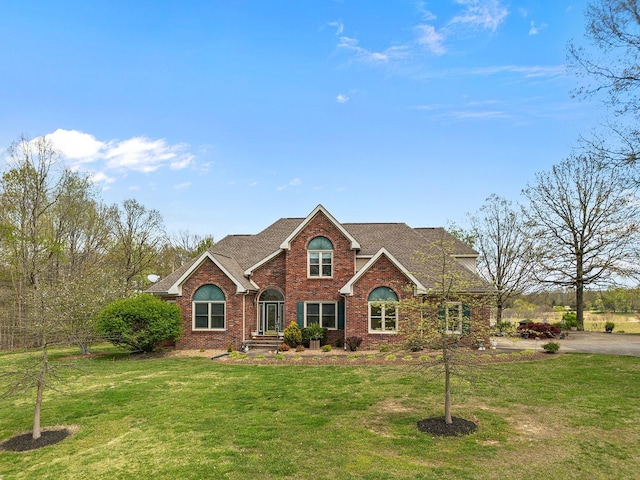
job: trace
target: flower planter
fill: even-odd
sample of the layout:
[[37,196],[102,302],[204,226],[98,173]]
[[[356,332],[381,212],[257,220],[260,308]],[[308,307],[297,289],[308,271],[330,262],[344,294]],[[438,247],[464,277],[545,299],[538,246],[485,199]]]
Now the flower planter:
[[320,340],[310,340],[310,350],[319,350],[320,348]]

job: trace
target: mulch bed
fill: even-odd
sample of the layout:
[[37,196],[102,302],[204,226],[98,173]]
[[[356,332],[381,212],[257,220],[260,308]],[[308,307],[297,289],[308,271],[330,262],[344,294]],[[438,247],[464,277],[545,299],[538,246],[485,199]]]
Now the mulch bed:
[[43,448],[43,447],[55,444],[65,439],[73,433],[70,429],[65,427],[61,428],[45,430],[41,431],[41,437],[36,440],[32,439],[32,432],[21,434],[13,437],[1,443],[0,444],[0,450],[6,451],[21,452]]
[[448,425],[445,421],[444,416],[434,417],[418,421],[417,424],[419,431],[435,436],[459,436],[474,433],[477,429],[477,425],[471,421],[457,417],[452,417],[452,423]]

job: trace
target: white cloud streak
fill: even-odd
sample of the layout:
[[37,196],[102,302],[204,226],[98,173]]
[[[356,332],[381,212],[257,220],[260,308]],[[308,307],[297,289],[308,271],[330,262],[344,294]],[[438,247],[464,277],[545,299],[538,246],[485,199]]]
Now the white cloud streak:
[[125,173],[131,171],[146,173],[154,172],[159,169],[167,167],[173,170],[182,170],[192,165],[195,158],[193,154],[187,151],[188,145],[184,144],[169,145],[164,139],[150,139],[144,136],[139,136],[124,140],[100,141],[90,134],[75,130],[59,129],[45,136],[62,154],[70,168],[97,170],[91,174],[92,180],[97,183],[113,183],[114,178],[106,172]]
[[498,0],[457,0],[458,4],[462,5],[466,8],[451,20],[450,24],[464,24],[489,30],[495,32],[499,26],[506,18],[508,14],[508,9],[502,6]]

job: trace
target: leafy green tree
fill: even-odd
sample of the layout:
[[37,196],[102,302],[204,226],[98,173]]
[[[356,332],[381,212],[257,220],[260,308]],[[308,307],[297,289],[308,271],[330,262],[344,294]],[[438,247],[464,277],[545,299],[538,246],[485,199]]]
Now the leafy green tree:
[[182,333],[182,321],[179,307],[175,304],[167,302],[148,294],[139,294],[133,297],[117,300],[110,304],[98,314],[98,320],[97,329],[99,334],[114,344],[128,349],[133,352],[152,352],[162,341],[176,341]]

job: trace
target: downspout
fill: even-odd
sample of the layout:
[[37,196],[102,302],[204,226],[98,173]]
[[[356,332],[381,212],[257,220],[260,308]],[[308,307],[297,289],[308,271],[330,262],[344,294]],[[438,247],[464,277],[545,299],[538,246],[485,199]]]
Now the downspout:
[[242,307],[243,305],[242,314],[242,344],[241,342],[242,347],[244,347],[245,339],[246,317],[246,297],[248,293],[247,291],[243,294]]
[[343,342],[343,347],[345,351],[347,347],[347,341],[346,343],[347,335],[347,309],[346,294],[339,294],[343,297],[344,301],[344,330],[343,337],[344,335]]

